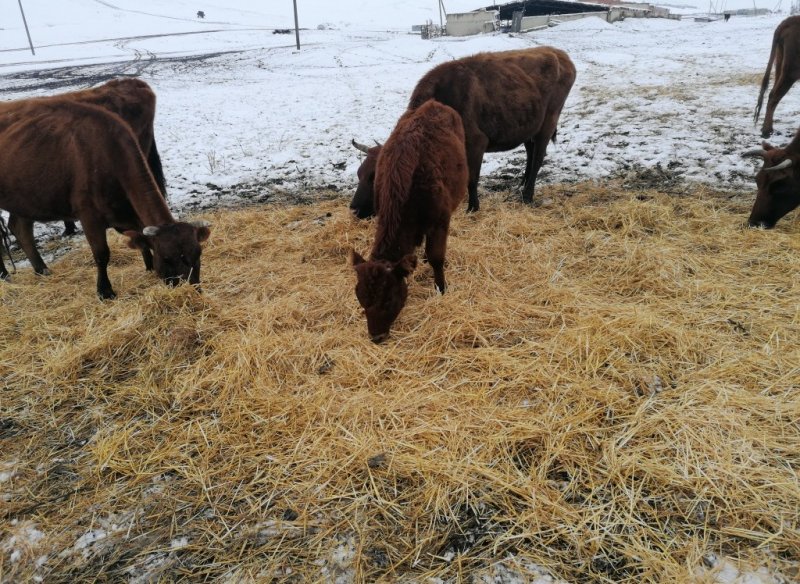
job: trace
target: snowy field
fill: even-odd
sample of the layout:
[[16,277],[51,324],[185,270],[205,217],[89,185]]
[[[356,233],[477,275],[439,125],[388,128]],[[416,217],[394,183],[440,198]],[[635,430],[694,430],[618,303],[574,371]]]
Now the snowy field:
[[[412,24],[438,19],[437,2],[400,1],[377,3],[344,2],[334,11],[324,2],[299,1],[302,49],[296,51],[294,35],[273,34],[274,29],[293,25],[291,2],[232,2],[224,4],[142,1],[134,3],[83,0],[56,5],[44,1],[24,3],[37,55],[31,56],[15,3],[6,0],[0,42],[0,94],[7,100],[84,88],[118,75],[138,75],[152,85],[158,96],[156,135],[165,166],[172,207],[182,210],[265,200],[285,192],[305,193],[329,187],[350,196],[361,157],[349,141],[385,140],[402,111],[417,80],[435,64],[479,52],[551,45],[567,50],[578,68],[577,80],[562,115],[557,144],[550,148],[541,175],[541,184],[646,174],[670,185],[683,180],[700,181],[718,188],[754,193],[755,162],[742,160],[739,153],[761,143],[752,116],[774,29],[784,16],[734,17],[728,22],[696,23],[692,20],[630,19],[613,25],[594,17],[527,34],[498,34],[424,41],[409,32]],[[524,161],[524,148],[485,156],[481,186],[493,188],[515,187]],[[786,143],[793,133],[800,108],[800,93],[790,92],[777,109],[775,143]],[[481,5],[463,0],[446,2],[449,11],[469,10]],[[205,20],[194,16],[202,8]]]

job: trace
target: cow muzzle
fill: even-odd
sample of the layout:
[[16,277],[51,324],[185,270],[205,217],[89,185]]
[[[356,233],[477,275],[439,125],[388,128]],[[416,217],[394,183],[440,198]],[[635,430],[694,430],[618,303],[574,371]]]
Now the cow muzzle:
[[384,332],[386,333],[382,333],[375,335],[374,334],[371,338],[372,342],[376,344],[380,344],[384,342],[385,340],[389,338],[389,332]]

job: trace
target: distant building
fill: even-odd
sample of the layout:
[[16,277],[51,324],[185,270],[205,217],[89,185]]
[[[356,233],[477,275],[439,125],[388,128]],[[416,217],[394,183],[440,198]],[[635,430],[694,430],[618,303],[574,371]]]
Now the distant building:
[[592,3],[574,2],[563,0],[529,0],[495,4],[468,12],[447,14],[446,35],[451,36],[463,36],[497,31],[524,32],[555,25],[561,22],[592,16],[597,16],[609,22],[631,17],[638,18],[648,17],[675,18],[668,10],[651,4],[634,2],[620,2],[616,0],[598,0]]

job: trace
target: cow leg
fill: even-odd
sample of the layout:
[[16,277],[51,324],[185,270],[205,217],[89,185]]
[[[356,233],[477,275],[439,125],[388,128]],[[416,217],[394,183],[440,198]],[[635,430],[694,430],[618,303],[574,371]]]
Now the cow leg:
[[75,234],[77,230],[75,222],[71,221],[64,221],[64,230],[62,233],[62,237],[67,237]]
[[477,190],[478,181],[484,153],[488,144],[488,139],[482,136],[471,141],[467,150],[467,161],[469,173],[468,188],[468,212],[477,212],[480,208]]
[[426,245],[425,254],[429,263],[433,269],[435,285],[439,293],[444,294],[446,289],[446,283],[444,273],[444,267],[447,239],[449,228],[449,217],[436,223],[426,234]]
[[774,112],[779,102],[786,94],[795,82],[786,76],[781,75],[781,79],[776,79],[776,82],[769,94],[767,104],[764,121],[762,127],[761,134],[763,138],[769,137],[773,132],[773,120]]
[[7,270],[3,261],[3,253],[7,251],[4,244],[2,240],[0,240],[0,280],[8,280],[10,277],[9,273]]
[[166,199],[167,194],[164,174],[160,156],[156,144],[154,137],[153,139],[148,154],[148,164],[155,179],[161,193],[164,198]]
[[533,154],[530,165],[530,171],[526,173],[527,175],[522,194],[523,202],[528,203],[533,203],[533,197],[536,180],[545,156],[548,143],[555,132],[555,124],[549,128],[545,127],[533,140]]
[[35,241],[33,231],[34,221],[10,214],[8,224],[9,228],[16,238],[20,246],[37,274],[44,275],[50,275],[51,273],[38,251]]
[[525,184],[528,182],[531,171],[533,159],[535,148],[533,140],[524,141],[524,145],[526,150],[526,166],[522,180],[522,187],[524,188]]
[[153,271],[153,259],[152,252],[147,248],[141,249],[141,254],[145,265],[146,271]]
[[106,230],[106,226],[99,221],[91,217],[81,216],[80,218],[86,238],[90,246],[97,269],[97,294],[102,300],[113,299],[116,297],[107,274],[107,268],[110,257],[110,251],[107,243]]

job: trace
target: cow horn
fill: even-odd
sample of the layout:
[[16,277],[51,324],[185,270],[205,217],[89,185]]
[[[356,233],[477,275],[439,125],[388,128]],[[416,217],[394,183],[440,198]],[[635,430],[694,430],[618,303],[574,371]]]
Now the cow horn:
[[159,228],[154,226],[147,226],[142,230],[142,234],[146,236],[154,236],[158,234]]
[[207,221],[203,220],[195,220],[188,223],[194,227],[199,228],[205,228],[210,227],[211,224]]
[[363,144],[356,142],[354,138],[352,141],[352,145],[357,149],[364,153],[368,153],[369,149],[369,147]]
[[762,169],[766,172],[771,172],[785,169],[791,167],[793,163],[791,159],[786,159],[779,164],[772,167]]
[[766,156],[767,152],[766,150],[759,148],[755,148],[757,149],[752,149],[745,152],[740,156],[747,158],[750,157],[758,157],[763,159]]
[[377,147],[382,148],[382,144],[380,142],[375,139],[373,139]]

